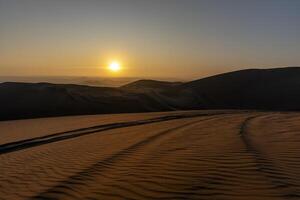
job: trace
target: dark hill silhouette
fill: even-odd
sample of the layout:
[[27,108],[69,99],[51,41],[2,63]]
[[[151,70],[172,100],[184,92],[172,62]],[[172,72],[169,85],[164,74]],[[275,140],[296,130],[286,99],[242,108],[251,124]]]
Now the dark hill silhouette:
[[262,69],[254,69],[244,70],[222,74],[186,83],[181,86],[181,91],[187,91],[192,93],[193,98],[200,100],[193,106],[197,106],[201,107],[202,105],[206,108],[226,108],[249,109],[281,110],[300,110],[300,67],[290,67],[288,68]]
[[165,81],[147,80],[139,80],[125,85],[121,87],[120,88],[131,91],[142,91],[142,92],[146,90],[159,91],[161,91],[173,88],[173,87],[178,86],[182,84],[181,82],[169,82]]
[[140,112],[156,111],[161,110],[167,110],[162,105],[146,94],[140,93],[131,93],[115,88],[94,87],[77,85],[67,85],[43,83],[8,83],[10,82],[0,84],[0,92],[1,96],[0,101],[1,110],[0,115],[1,120],[25,118],[44,117],[52,116],[73,115],[86,114],[109,113]]
[[201,79],[185,83],[177,83],[149,80],[141,80],[126,85],[119,88],[99,87],[95,87],[75,85],[40,83],[35,84],[27,83],[4,83],[0,84],[0,120],[27,118],[68,115],[111,113],[137,112],[160,111],[188,109],[245,109],[278,110],[300,110],[300,67],[289,67],[287,68],[263,69],[253,69],[231,72]]

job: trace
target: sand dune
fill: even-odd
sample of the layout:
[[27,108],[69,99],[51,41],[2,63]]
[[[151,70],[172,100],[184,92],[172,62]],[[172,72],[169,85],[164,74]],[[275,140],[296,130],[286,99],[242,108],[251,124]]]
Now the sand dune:
[[[300,199],[299,129],[300,113],[290,113],[231,111],[221,111],[161,113],[150,116],[143,114],[124,115],[106,116],[83,116],[82,124],[72,127],[70,123],[65,130],[64,123],[65,117],[42,120],[52,120],[51,124],[57,126],[56,131],[46,133],[42,131],[38,134],[37,128],[31,136],[29,125],[24,131],[30,135],[26,138],[17,133],[22,132],[22,127],[12,135],[13,140],[3,140],[0,146],[0,199],[150,199]],[[40,119],[33,120],[21,120],[22,125],[31,124]],[[7,122],[1,122],[6,124],[0,124],[0,131],[7,130]],[[79,117],[68,117],[66,121],[74,119],[76,121]],[[88,124],[89,119],[94,122]]]
[[15,83],[9,82],[0,84],[0,120],[7,120],[31,118],[60,116],[119,113],[158,112],[180,110],[219,109],[252,109],[280,111],[300,110],[300,67],[289,67],[287,68],[263,69],[253,69],[237,71],[218,75],[184,83],[149,80],[140,80],[117,88],[109,87],[93,87],[80,85],[60,84],[38,83]]

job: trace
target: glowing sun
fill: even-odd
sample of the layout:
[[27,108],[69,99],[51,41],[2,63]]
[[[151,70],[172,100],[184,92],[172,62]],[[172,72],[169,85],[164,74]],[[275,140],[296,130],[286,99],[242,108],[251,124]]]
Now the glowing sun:
[[117,72],[121,70],[121,64],[117,61],[113,61],[108,65],[108,69],[113,72]]

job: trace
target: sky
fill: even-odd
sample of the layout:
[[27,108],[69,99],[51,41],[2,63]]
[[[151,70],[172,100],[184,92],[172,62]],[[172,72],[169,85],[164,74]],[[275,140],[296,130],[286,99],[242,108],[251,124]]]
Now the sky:
[[[161,77],[184,78],[198,78],[229,71],[251,68],[265,68],[289,66],[300,66],[300,0],[165,0],[0,0],[0,75],[15,76],[88,76],[111,77],[117,76],[128,77]],[[119,61],[123,69],[117,73],[110,72],[107,68],[108,63],[114,60]]]

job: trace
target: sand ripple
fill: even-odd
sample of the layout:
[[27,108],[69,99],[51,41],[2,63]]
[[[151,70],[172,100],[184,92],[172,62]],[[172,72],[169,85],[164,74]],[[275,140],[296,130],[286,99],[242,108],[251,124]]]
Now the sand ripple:
[[[140,121],[127,122],[131,126],[124,125],[107,129],[106,125],[96,126],[78,130],[41,136],[44,142],[36,144],[41,138],[37,137],[29,139],[30,143],[23,143],[28,141],[21,140],[11,144],[0,145],[0,163],[1,167],[0,176],[0,199],[127,199],[296,199],[300,199],[300,151],[299,147],[300,137],[300,114],[282,113],[228,112],[202,115],[197,115],[166,118],[159,118],[160,120],[149,120],[145,123]],[[115,126],[109,123],[109,127]]]

